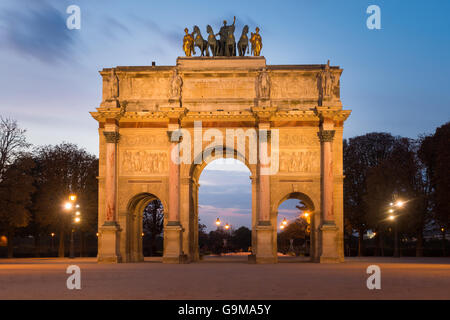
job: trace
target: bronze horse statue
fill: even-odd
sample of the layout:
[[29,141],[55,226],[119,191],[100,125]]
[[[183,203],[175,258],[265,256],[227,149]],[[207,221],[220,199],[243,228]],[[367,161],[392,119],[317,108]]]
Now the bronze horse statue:
[[208,47],[211,51],[212,56],[216,56],[219,55],[219,44],[216,38],[212,28],[210,25],[207,25],[207,33],[209,34],[207,42],[208,42]]
[[248,24],[243,27],[242,33],[237,45],[238,47],[239,56],[245,56],[246,50],[248,54],[249,52],[249,42],[247,34],[248,34],[249,30]]
[[234,25],[228,26],[228,32],[225,44],[225,56],[236,56],[236,43],[234,35],[235,26]]
[[199,27],[195,25],[193,28],[193,34],[195,34],[194,41],[194,46],[198,47],[200,49],[201,55],[202,56],[207,55],[205,56],[209,56],[208,43],[208,41],[204,40],[201,34]]

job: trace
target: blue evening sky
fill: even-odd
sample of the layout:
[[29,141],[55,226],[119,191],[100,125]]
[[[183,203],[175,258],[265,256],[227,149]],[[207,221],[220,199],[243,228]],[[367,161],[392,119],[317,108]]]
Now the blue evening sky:
[[[450,18],[450,1],[372,1],[358,0],[232,1],[180,1],[46,0],[1,0],[0,5],[0,115],[17,119],[20,125],[28,130],[28,140],[34,144],[54,144],[66,141],[75,143],[98,155],[97,124],[88,113],[98,107],[101,99],[101,80],[98,71],[103,68],[121,65],[150,65],[153,60],[159,65],[174,65],[177,57],[183,54],[181,47],[184,27],[200,26],[204,35],[207,23],[217,32],[224,19],[230,22],[236,16],[236,34],[240,34],[243,25],[248,24],[252,32],[256,26],[260,27],[264,46],[262,52],[269,64],[319,64],[331,59],[331,64],[341,66],[344,70],[341,80],[341,98],[345,108],[353,110],[345,128],[345,138],[374,131],[382,131],[414,138],[423,133],[432,133],[436,127],[450,120]],[[215,210],[208,207],[249,210],[249,193],[237,187],[237,182],[219,193],[221,200],[214,200],[215,186],[208,190],[206,185],[201,189],[202,211]],[[66,8],[73,3],[81,8],[81,30],[67,30],[66,25]],[[366,27],[367,7],[373,3],[381,7],[381,30],[370,30]],[[202,179],[224,181],[215,175],[224,174],[222,170]],[[235,171],[235,179],[240,180],[243,171]],[[237,165],[229,165],[233,169],[238,170]]]

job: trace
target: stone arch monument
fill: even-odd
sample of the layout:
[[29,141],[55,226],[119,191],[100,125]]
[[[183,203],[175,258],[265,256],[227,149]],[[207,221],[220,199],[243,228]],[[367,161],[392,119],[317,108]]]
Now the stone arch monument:
[[[343,69],[328,65],[267,65],[264,57],[179,57],[175,66],[116,67],[100,70],[103,81],[103,97],[99,108],[90,114],[99,122],[99,240],[98,261],[105,263],[143,261],[141,238],[142,210],[149,201],[158,198],[164,206],[164,246],[163,263],[182,263],[198,261],[198,179],[203,169],[209,161],[223,157],[234,157],[244,162],[251,172],[252,188],[252,253],[250,260],[257,263],[277,263],[277,210],[280,203],[289,198],[301,199],[313,213],[311,228],[311,259],[315,262],[343,262],[343,187],[342,148],[343,124],[351,112],[342,108],[339,79]],[[226,141],[231,128],[236,135],[231,138],[232,147]],[[271,156],[270,163],[261,160],[264,152]],[[239,147],[239,137],[243,139],[244,147]]]

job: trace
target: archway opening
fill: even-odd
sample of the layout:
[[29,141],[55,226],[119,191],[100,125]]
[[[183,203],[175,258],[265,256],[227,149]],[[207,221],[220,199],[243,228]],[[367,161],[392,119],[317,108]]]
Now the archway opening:
[[149,193],[140,193],[131,199],[128,205],[127,230],[127,243],[129,255],[127,258],[129,262],[135,262],[144,261],[144,257],[149,257],[149,260],[162,261],[163,247],[164,213],[164,208],[163,204],[159,198],[153,194]]
[[287,261],[308,261],[311,259],[313,243],[312,242],[311,232],[313,228],[314,207],[311,200],[305,195],[301,193],[292,193],[283,199],[278,206],[277,215],[277,254],[280,262]]
[[164,209],[162,204],[159,199],[155,199],[150,201],[143,211],[143,222],[142,243],[143,253],[144,257],[162,257],[163,253],[163,239],[164,217]]
[[251,173],[248,167],[241,161],[229,158],[221,158],[210,161],[200,173],[199,181],[197,218],[198,224],[198,249],[200,261],[210,262],[247,261],[251,252],[252,238],[252,186],[250,178]]

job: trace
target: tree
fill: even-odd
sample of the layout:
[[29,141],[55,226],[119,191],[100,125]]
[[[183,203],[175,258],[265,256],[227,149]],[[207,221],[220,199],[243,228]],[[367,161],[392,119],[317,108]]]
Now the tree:
[[250,229],[246,227],[243,226],[233,231],[231,239],[231,242],[234,250],[237,250],[248,251],[248,248],[251,246],[252,234]]
[[443,256],[446,256],[445,245],[446,242],[445,235],[450,226],[450,202],[447,197],[450,193],[450,171],[449,167],[450,159],[450,150],[449,146],[450,136],[450,122],[448,122],[437,129],[433,135],[422,137],[420,147],[418,151],[418,155],[423,164],[426,177],[429,182],[429,206],[432,212],[434,222],[439,228],[444,230],[442,233],[442,244]]
[[14,162],[9,164],[2,174],[2,179],[0,182],[0,228],[7,232],[8,246],[8,258],[13,257],[13,251],[14,235],[17,228],[26,227],[30,220],[29,206],[31,205],[31,198],[34,191],[33,182],[34,180],[31,171],[34,166],[34,161],[30,156],[25,154],[20,156],[16,155]]
[[32,191],[32,179],[30,178],[29,171],[32,167],[32,162],[29,156],[23,153],[30,145],[26,140],[25,134],[26,130],[19,128],[17,121],[0,116],[0,228],[5,230],[8,235],[8,256],[12,258],[13,252],[13,247],[14,235],[16,228],[26,226],[29,221],[29,213],[27,207],[29,203],[29,198]]
[[391,134],[385,133],[370,133],[365,135],[344,140],[343,146],[344,170],[344,217],[346,225],[351,225],[352,229],[358,232],[359,236],[358,241],[358,256],[363,255],[363,235],[369,228],[367,218],[367,214],[368,210],[365,198],[367,194],[367,186],[366,182],[369,170],[378,165],[389,156],[393,148],[395,139]]
[[417,141],[406,138],[396,137],[389,155],[376,166],[369,168],[367,175],[367,193],[364,198],[368,209],[368,225],[372,230],[376,231],[377,243],[377,251],[381,249],[381,254],[384,255],[383,244],[383,234],[386,230],[389,224],[387,223],[388,209],[394,209],[389,206],[389,202],[393,202],[398,199],[408,200],[407,204],[402,208],[395,208],[395,228],[404,234],[416,237],[416,255],[421,257],[423,249],[423,230],[428,218],[426,190],[421,168],[421,164],[416,154],[417,146]]
[[77,195],[77,201],[80,205],[82,214],[82,226],[88,225],[96,220],[97,213],[96,208],[96,195],[97,158],[89,154],[83,149],[78,148],[75,144],[63,143],[55,146],[46,146],[40,147],[35,150],[37,167],[36,185],[37,191],[34,199],[33,210],[35,214],[36,223],[42,228],[51,228],[54,230],[59,230],[59,246],[58,255],[64,258],[65,248],[65,235],[70,229],[72,223],[70,214],[63,209],[63,203],[67,201],[69,194],[73,193]]
[[3,175],[8,168],[16,159],[20,154],[31,146],[26,140],[25,134],[26,130],[18,127],[17,121],[7,118],[0,116],[0,181],[4,180],[3,179]]
[[204,248],[208,246],[208,235],[206,232],[207,226],[204,224],[200,223],[200,219],[199,217],[198,228],[198,242],[199,248],[201,252],[204,252]]
[[160,200],[153,200],[148,204],[144,210],[143,215],[143,224],[144,232],[150,234],[150,256],[154,255],[156,251],[156,237],[162,234],[163,228],[164,217],[163,208],[162,204]]

